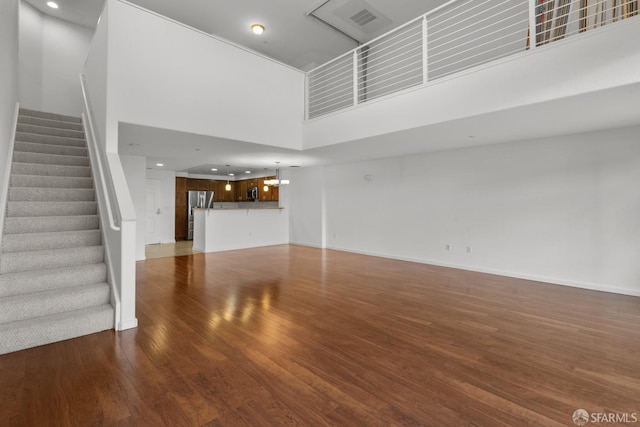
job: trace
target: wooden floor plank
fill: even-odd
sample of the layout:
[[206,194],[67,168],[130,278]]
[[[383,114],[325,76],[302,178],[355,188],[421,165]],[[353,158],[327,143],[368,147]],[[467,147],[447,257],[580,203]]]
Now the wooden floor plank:
[[0,356],[0,425],[244,426],[315,425],[384,426],[569,426],[573,411],[640,413],[640,298],[611,294],[466,271],[291,245],[226,252],[151,259],[137,264],[137,329],[119,332],[107,332]]

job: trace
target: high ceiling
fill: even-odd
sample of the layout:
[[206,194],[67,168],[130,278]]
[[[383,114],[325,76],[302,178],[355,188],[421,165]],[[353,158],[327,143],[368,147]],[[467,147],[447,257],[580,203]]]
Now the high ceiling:
[[[130,0],[130,2],[205,32],[213,34],[277,60],[292,67],[307,71],[356,47],[359,43],[368,41],[446,2],[447,0],[336,0],[250,0],[234,1],[212,0]],[[173,170],[190,174],[225,175],[228,163],[231,171],[243,176],[245,170],[251,170],[253,174],[265,174],[265,167],[272,172],[276,161],[281,161],[283,167],[325,164],[341,156],[333,153],[327,156],[306,154],[302,152],[199,135],[181,134],[171,131],[121,123],[119,152],[123,154],[146,156],[148,168]],[[47,0],[24,0],[43,13],[94,29],[104,6],[105,0],[56,0],[60,8],[52,9],[46,5]],[[354,14],[365,9],[377,17],[372,22],[360,25],[349,20]],[[265,31],[261,36],[254,35],[249,28],[255,23],[263,24]],[[176,149],[175,140],[180,140],[183,148],[188,140],[192,150]],[[157,163],[165,164],[158,168]]]
[[[155,163],[164,163],[163,169],[202,175],[226,175],[226,164],[232,164],[231,170],[243,176],[245,170],[251,170],[253,174],[265,174],[265,168],[272,172],[277,161],[284,167],[331,164],[504,142],[522,139],[522,135],[535,138],[616,127],[638,125],[638,117],[631,105],[635,105],[640,97],[640,84],[593,93],[444,123],[306,151],[288,150],[275,147],[121,123],[119,130],[119,153],[146,156],[148,168],[158,168]],[[269,0],[224,1],[220,0],[131,0],[131,2],[206,32],[211,33],[266,55],[298,69],[308,70],[355,47],[357,43],[351,37],[365,41],[389,30],[445,2],[441,0]],[[105,0],[55,0],[61,5],[58,10],[47,8],[45,0],[24,0],[45,13],[91,28],[95,26]],[[349,37],[308,15],[311,11],[338,26],[343,25],[336,17],[339,11],[349,17],[349,9],[364,4],[385,24],[366,35],[353,31]],[[251,23],[260,23],[266,27],[264,34],[258,37],[250,32]],[[601,106],[607,106],[606,114],[602,113]],[[343,26],[342,31],[349,31],[348,26]],[[522,120],[532,116],[537,120]]]
[[[198,29],[221,37],[254,50],[296,68],[307,71],[357,46],[357,41],[313,17],[317,15],[331,22],[332,27],[338,27],[360,41],[365,42],[410,20],[447,1],[445,0],[403,0],[399,2],[391,0],[246,0],[239,1],[217,0],[130,0],[130,2]],[[60,9],[52,9],[45,5],[48,0],[25,0],[42,12],[91,28],[95,27],[105,0],[56,0]],[[362,27],[349,19],[353,10],[372,10],[378,18]],[[254,23],[262,24],[267,30],[260,36],[255,36],[249,28]],[[370,28],[372,31],[362,31],[358,28]],[[317,9],[316,14],[309,14]]]

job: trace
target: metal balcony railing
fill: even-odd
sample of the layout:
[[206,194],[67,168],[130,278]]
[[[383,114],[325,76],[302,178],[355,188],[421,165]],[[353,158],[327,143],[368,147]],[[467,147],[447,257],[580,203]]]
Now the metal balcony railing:
[[[570,36],[639,15],[639,0],[453,0],[395,29],[308,72],[307,77],[307,118],[311,119],[405,89],[426,83],[466,69],[527,50],[534,49]],[[530,42],[532,32],[535,36],[535,43]]]

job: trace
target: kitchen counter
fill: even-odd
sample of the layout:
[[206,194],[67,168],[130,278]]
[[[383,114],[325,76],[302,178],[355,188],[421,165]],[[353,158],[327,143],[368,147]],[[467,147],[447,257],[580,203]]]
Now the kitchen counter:
[[201,209],[194,209],[194,220],[193,249],[202,252],[213,252],[283,244],[287,244],[289,240],[289,223],[288,212],[283,208],[275,206],[268,206],[258,207],[244,206]]

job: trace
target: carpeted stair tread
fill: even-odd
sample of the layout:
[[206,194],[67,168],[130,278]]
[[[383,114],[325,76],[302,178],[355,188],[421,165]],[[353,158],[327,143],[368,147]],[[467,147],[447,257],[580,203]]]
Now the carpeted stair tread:
[[91,168],[86,166],[75,166],[55,165],[51,165],[35,163],[22,163],[14,162],[11,171],[13,175],[25,175],[48,176],[80,177],[91,177]]
[[72,156],[26,152],[18,152],[13,153],[13,161],[21,163],[33,163],[53,165],[83,166],[90,166],[90,161],[88,157]]
[[41,143],[47,144],[69,146],[86,147],[86,140],[83,138],[74,138],[57,136],[24,132],[16,132],[16,141],[26,142]]
[[67,248],[97,246],[102,243],[100,230],[95,230],[68,231],[62,232],[28,233],[24,234],[6,234],[2,241],[2,253],[21,252]]
[[28,163],[13,162],[11,173],[15,175],[25,175],[48,176],[80,177],[91,177],[91,168],[87,166],[57,165],[55,164]]
[[56,119],[36,117],[23,115],[19,115],[18,119],[18,123],[36,125],[55,128],[75,130],[78,131],[83,131],[83,127],[81,123],[77,123]]
[[70,201],[95,201],[95,189],[67,188],[61,188],[53,189],[49,188],[27,187],[10,187],[8,201],[48,201],[53,202]]
[[49,176],[27,175],[20,175],[12,174],[10,178],[10,185],[14,187],[50,188],[93,188],[93,179],[90,177],[71,177]]
[[0,354],[46,344],[114,328],[114,310],[110,303],[111,295],[94,186],[83,126],[80,118],[21,109],[18,118],[9,185],[8,200],[0,252]]
[[27,124],[18,123],[16,127],[16,131],[21,132],[37,133],[55,136],[59,136],[75,138],[84,138],[84,132],[80,131],[66,129],[62,129],[50,127]]
[[97,215],[97,202],[93,201],[53,202],[10,201],[8,202],[6,216],[9,217],[37,217],[48,216],[52,217],[59,216],[88,215]]
[[34,233],[91,230],[99,228],[99,219],[98,215],[75,215],[71,216],[64,216],[20,217],[9,217],[5,218],[5,236],[12,234]]
[[64,115],[62,114],[45,112],[23,108],[19,108],[19,116],[37,117],[46,119],[64,121],[76,123],[81,123],[82,121],[80,117],[74,116]]
[[51,154],[86,157],[88,154],[87,148],[83,147],[72,146],[42,143],[16,141],[13,149],[17,152],[32,152],[44,154]]
[[51,315],[0,325],[0,355],[28,348],[39,346],[112,329],[114,324],[114,309],[109,303],[103,305]]
[[104,262],[104,246],[87,247],[58,249],[22,252],[4,253],[0,256],[0,274],[9,273],[67,267],[86,264],[92,264]]
[[12,322],[16,322],[36,317],[45,316],[62,312],[77,310],[109,303],[110,299],[110,287],[106,282],[88,285],[81,285],[76,287],[52,290],[0,298],[0,325]]
[[91,284],[105,282],[107,281],[107,267],[105,263],[96,263],[84,265],[42,270],[20,272],[4,274],[0,275],[0,298],[10,296],[78,286],[85,284]]

